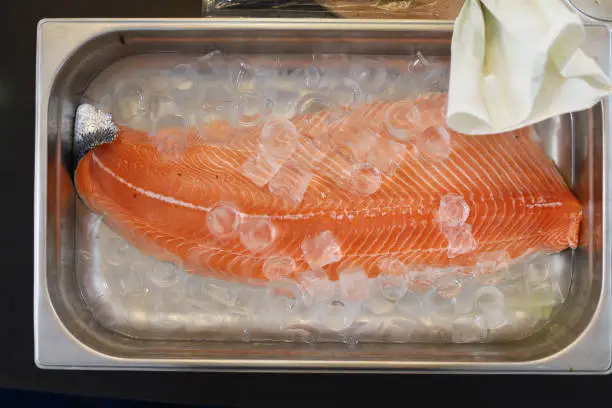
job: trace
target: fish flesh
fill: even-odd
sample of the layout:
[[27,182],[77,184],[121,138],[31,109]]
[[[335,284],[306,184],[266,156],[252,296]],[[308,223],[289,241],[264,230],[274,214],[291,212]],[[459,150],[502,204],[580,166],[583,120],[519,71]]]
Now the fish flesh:
[[105,217],[105,222],[145,253],[181,264],[189,272],[259,285],[271,280],[323,275],[332,280],[359,276],[398,275],[414,269],[471,268],[493,260],[494,265],[508,263],[535,252],[557,252],[577,246],[582,209],[553,163],[536,141],[530,128],[484,136],[466,136],[445,127],[446,93],[431,93],[410,100],[366,102],[350,109],[331,105],[320,111],[300,114],[290,120],[273,119],[243,127],[219,118],[199,128],[179,129],[169,128],[152,135],[121,126],[116,140],[90,150],[78,164],[75,176],[76,190],[89,208]]

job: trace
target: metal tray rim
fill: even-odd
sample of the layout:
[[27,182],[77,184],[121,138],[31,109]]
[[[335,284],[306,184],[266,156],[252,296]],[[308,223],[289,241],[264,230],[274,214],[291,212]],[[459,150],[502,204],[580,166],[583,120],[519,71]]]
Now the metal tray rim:
[[[47,163],[47,136],[46,126],[50,88],[58,71],[72,52],[95,37],[118,30],[168,30],[201,29],[230,30],[239,24],[241,29],[266,29],[297,28],[309,30],[328,29],[345,29],[355,26],[362,30],[420,29],[434,31],[452,31],[452,22],[421,20],[306,19],[264,18],[249,18],[226,19],[45,19],[38,22],[36,77],[36,109],[34,241],[34,297],[35,363],[39,368],[72,369],[78,368],[101,369],[193,370],[312,372],[328,371],[371,373],[405,372],[518,373],[612,373],[612,344],[607,345],[605,365],[594,364],[593,369],[574,371],[562,368],[584,357],[600,330],[610,339],[611,314],[609,309],[610,287],[608,272],[604,274],[601,296],[593,318],[583,333],[564,349],[550,356],[535,361],[502,363],[418,362],[384,361],[368,362],[368,368],[358,361],[296,360],[185,359],[131,359],[114,357],[95,350],[77,340],[62,323],[53,306],[46,286],[46,201],[47,185],[45,167]],[[604,132],[612,135],[612,125],[608,119],[612,113],[612,100],[609,96],[604,102]],[[610,229],[607,213],[610,205],[606,179],[603,192],[604,208],[604,232]],[[604,233],[604,270],[608,271],[611,248],[607,248],[608,238]],[[82,30],[78,36],[67,38],[62,35],[65,29],[77,26]],[[610,165],[607,159],[611,148],[604,137],[604,169],[609,170]],[[582,350],[573,349],[575,344],[582,344]],[[569,347],[574,355],[565,354]],[[606,27],[610,38],[612,31]],[[52,48],[53,53],[44,52]]]

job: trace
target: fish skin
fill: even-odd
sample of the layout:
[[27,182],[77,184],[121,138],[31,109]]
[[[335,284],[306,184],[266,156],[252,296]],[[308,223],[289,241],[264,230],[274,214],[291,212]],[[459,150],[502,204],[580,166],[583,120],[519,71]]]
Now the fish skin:
[[[404,141],[403,158],[392,172],[383,174],[380,188],[369,196],[356,195],[340,184],[349,181],[346,168],[351,165],[351,158],[335,143],[333,135],[342,133],[357,141],[361,132],[368,130],[385,139],[394,140],[385,124],[384,111],[399,101],[363,104],[349,112],[323,112],[295,117],[292,121],[300,134],[300,145],[291,160],[307,166],[313,143],[324,155],[311,164],[312,178],[301,202],[297,204],[274,195],[266,186],[260,188],[240,172],[240,166],[257,153],[260,127],[233,130],[223,122],[211,124],[207,132],[233,132],[226,145],[202,143],[193,129],[187,136],[188,147],[180,158],[166,158],[157,151],[154,137],[123,127],[115,141],[90,151],[78,164],[74,180],[80,197],[94,211],[103,215],[107,223],[139,249],[153,256],[182,263],[189,272],[243,282],[259,282],[267,280],[262,271],[264,262],[272,257],[290,256],[295,262],[294,280],[309,268],[301,249],[301,242],[329,230],[341,246],[342,259],[323,268],[330,279],[337,280],[340,271],[350,268],[362,268],[371,278],[380,275],[380,261],[391,258],[410,266],[443,268],[475,265],[480,254],[505,250],[511,260],[532,252],[558,252],[577,245],[582,209],[551,160],[531,137],[529,128],[497,135],[467,136],[449,130],[452,146],[446,160],[432,161],[421,156],[414,141]],[[229,237],[215,237],[206,226],[207,213],[221,202],[239,210],[242,224],[263,218],[272,224],[275,238],[271,245],[253,253],[241,244],[240,231]],[[448,193],[464,197],[470,211],[465,223],[476,245],[475,249],[449,256],[450,231],[438,222],[439,203]],[[444,123],[445,94],[431,94],[412,101],[420,111],[420,121],[415,126],[417,136]]]

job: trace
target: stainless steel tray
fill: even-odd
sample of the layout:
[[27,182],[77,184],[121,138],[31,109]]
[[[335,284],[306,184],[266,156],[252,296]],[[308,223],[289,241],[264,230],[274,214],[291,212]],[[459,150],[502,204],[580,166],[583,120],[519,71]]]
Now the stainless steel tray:
[[[119,314],[112,309],[113,301],[92,308],[87,289],[97,297],[104,289],[99,275],[84,283],[83,264],[92,260],[83,258],[82,248],[93,247],[77,232],[95,225],[75,200],[69,175],[72,168],[72,127],[75,109],[92,80],[118,60],[130,61],[144,54],[205,52],[217,48],[232,52],[265,53],[269,51],[299,53],[326,52],[400,54],[422,51],[429,55],[449,56],[452,25],[444,23],[393,21],[253,19],[217,20],[203,21],[188,20],[118,21],[42,21],[39,26],[37,89],[36,247],[35,316],[37,364],[42,367],[73,368],[79,367],[116,368],[270,370],[344,370],[377,371],[451,370],[533,372],[606,372],[612,362],[608,304],[609,278],[605,228],[607,145],[609,107],[608,100],[590,110],[556,118],[539,125],[538,131],[548,151],[586,208],[581,249],[559,257],[561,267],[573,278],[568,299],[553,321],[526,339],[486,344],[453,345],[431,340],[420,344],[361,344],[320,343],[309,345],[290,343],[214,342],[213,327],[198,337],[173,335],[171,323],[162,334],[151,329],[165,326],[144,327],[147,337],[134,330],[134,323],[117,327]],[[588,27],[590,52],[609,72],[610,34],[606,27]],[[113,234],[101,226],[97,235]],[[83,297],[79,285],[86,288]]]

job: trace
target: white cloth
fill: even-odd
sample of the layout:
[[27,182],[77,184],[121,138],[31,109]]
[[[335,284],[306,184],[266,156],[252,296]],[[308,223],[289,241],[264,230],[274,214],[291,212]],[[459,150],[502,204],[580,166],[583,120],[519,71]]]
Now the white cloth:
[[476,135],[502,132],[522,127],[560,114],[590,108],[612,90],[611,82],[599,66],[579,48],[585,38],[584,28],[579,17],[570,10],[562,0],[466,0],[456,21],[453,35],[447,120],[449,127],[461,133]]

